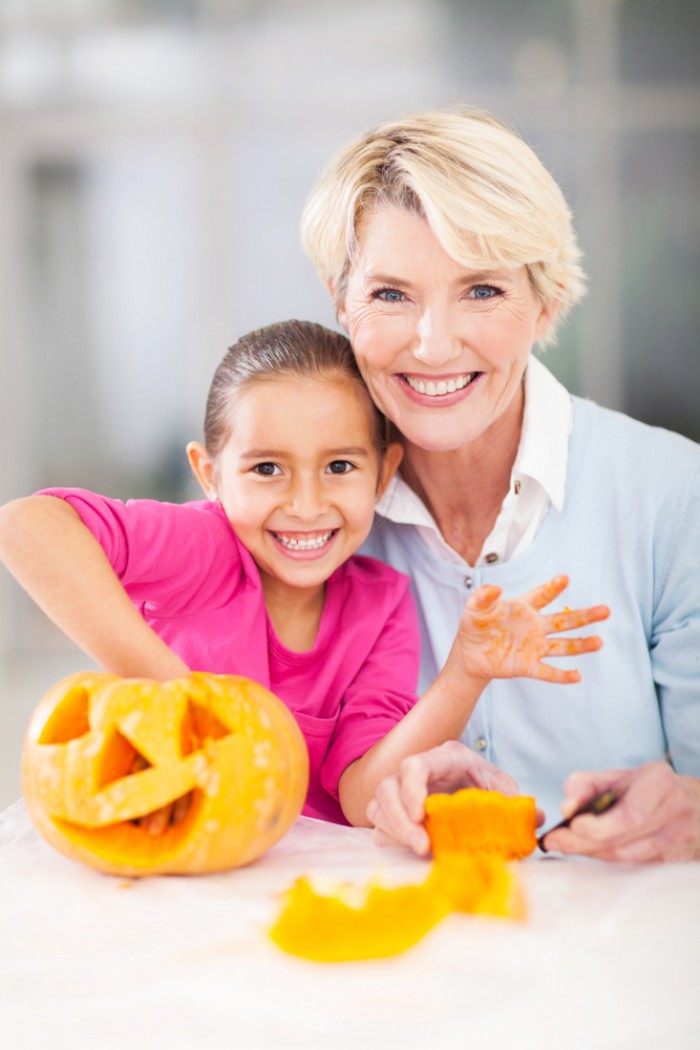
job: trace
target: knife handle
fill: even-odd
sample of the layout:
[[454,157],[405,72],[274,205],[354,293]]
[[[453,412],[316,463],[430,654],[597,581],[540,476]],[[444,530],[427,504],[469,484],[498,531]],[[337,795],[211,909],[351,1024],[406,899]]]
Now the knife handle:
[[606,789],[585,802],[574,811],[570,816],[540,835],[537,839],[537,846],[544,852],[548,852],[543,841],[550,833],[561,828],[566,827],[579,815],[587,814],[600,815],[614,806],[622,795],[614,789]]

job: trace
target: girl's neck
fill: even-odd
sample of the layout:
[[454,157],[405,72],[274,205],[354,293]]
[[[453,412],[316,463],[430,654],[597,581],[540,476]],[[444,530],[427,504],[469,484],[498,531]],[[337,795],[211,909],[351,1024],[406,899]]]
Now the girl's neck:
[[269,619],[280,642],[289,650],[295,652],[304,652],[313,648],[317,638],[325,601],[325,584],[312,588],[291,587],[275,577],[261,573],[264,601]]
[[427,451],[406,442],[401,472],[405,480],[426,504],[447,543],[471,565],[475,564],[480,555],[485,541],[493,528],[509,488],[511,474],[521,436],[524,401],[521,395],[480,437],[458,449],[446,452]]

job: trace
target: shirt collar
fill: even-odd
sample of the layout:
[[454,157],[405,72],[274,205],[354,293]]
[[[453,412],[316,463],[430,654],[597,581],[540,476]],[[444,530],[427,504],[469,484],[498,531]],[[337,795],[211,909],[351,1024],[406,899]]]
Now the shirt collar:
[[[525,398],[522,433],[512,472],[512,481],[531,478],[540,485],[555,508],[560,511],[564,506],[569,441],[573,420],[573,409],[570,394],[537,357],[531,355],[525,374]],[[394,522],[435,527],[436,523],[422,501],[398,473],[392,480],[376,507],[377,513]]]

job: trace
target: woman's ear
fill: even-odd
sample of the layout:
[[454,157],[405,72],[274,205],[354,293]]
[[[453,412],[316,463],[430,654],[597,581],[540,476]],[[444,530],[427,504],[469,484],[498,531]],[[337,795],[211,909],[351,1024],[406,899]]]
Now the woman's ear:
[[217,498],[217,492],[214,474],[214,466],[204,446],[199,442],[193,442],[187,444],[186,452],[190,466],[207,498],[213,500]]
[[559,309],[560,303],[560,299],[554,299],[547,303],[543,303],[538,317],[536,322],[535,337],[534,341],[538,342],[546,336],[552,325],[555,319]]
[[343,330],[347,335],[347,326],[346,322],[347,318],[344,299],[338,300],[337,287],[333,280],[330,277],[326,282],[326,287],[331,298],[336,308],[336,318]]
[[398,442],[393,442],[388,445],[384,455],[381,467],[376,497],[378,500],[383,495],[391,480],[395,474],[402,460],[404,451],[403,446]]

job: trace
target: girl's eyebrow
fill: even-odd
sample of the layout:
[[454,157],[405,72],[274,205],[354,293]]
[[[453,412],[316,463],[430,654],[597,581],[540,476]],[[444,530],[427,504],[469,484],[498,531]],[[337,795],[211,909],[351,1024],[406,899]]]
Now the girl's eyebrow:
[[[288,450],[262,449],[243,450],[239,455],[244,459],[271,459],[288,457],[290,454]],[[359,457],[363,456],[368,457],[370,453],[369,449],[365,446],[349,446],[347,447],[326,449],[322,450],[322,456],[350,456]]]

